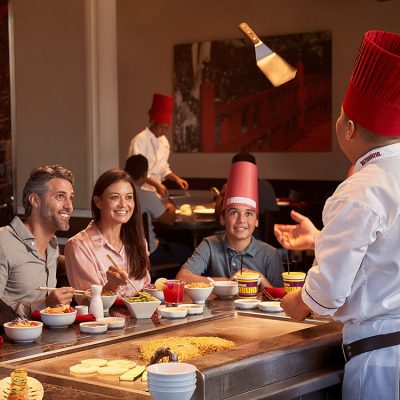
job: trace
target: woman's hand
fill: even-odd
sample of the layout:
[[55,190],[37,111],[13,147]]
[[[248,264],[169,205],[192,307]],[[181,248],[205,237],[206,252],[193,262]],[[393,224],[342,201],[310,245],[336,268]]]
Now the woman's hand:
[[119,286],[127,285],[126,284],[128,276],[127,272],[123,270],[112,265],[111,265],[106,273],[107,277],[107,284],[105,285],[103,289],[106,290],[110,290],[112,291],[117,290]]
[[274,233],[279,243],[285,248],[291,250],[313,250],[315,246],[315,239],[319,236],[320,232],[313,224],[310,219],[297,212],[292,209],[291,214],[292,219],[298,224],[294,225],[288,225],[274,224]]

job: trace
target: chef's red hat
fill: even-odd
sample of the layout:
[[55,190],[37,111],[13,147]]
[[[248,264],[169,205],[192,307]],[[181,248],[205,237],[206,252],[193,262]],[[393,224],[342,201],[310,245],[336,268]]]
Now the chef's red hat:
[[254,210],[258,213],[258,172],[257,167],[255,164],[248,162],[242,161],[233,163],[231,166],[224,198],[222,210],[223,210],[232,206],[239,205],[246,206]]
[[358,124],[376,134],[384,136],[400,136],[400,35],[395,33],[379,31],[370,31],[365,33],[354,67],[343,105],[344,112]]
[[149,115],[150,121],[154,121],[160,123],[170,124],[172,120],[173,106],[173,97],[157,93],[153,94],[153,100],[151,108],[149,111]]

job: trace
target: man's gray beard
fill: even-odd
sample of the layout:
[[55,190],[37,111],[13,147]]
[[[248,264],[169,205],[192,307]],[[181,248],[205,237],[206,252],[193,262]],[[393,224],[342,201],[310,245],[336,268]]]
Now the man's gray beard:
[[69,229],[69,220],[67,221],[60,221],[60,219],[58,219],[56,215],[52,214],[51,219],[54,225],[58,231],[68,231]]

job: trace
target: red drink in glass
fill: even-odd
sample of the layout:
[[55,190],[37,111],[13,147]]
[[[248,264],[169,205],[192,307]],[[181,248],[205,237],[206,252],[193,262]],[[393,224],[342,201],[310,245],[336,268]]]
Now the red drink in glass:
[[164,295],[164,299],[166,304],[166,306],[175,306],[181,304],[182,304],[183,300],[184,288],[184,282],[179,280],[169,280],[165,283],[165,287],[163,291]]

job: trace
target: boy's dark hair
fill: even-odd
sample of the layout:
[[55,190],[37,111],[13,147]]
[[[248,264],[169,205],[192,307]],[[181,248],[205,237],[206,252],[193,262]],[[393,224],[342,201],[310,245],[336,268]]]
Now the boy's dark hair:
[[125,166],[125,170],[132,178],[135,181],[141,178],[148,170],[148,159],[141,154],[137,154],[139,155],[133,155],[129,157],[126,161]]
[[232,159],[232,164],[238,162],[242,161],[246,161],[252,163],[256,165],[256,160],[254,156],[250,153],[246,152],[240,152],[236,154],[235,154]]

